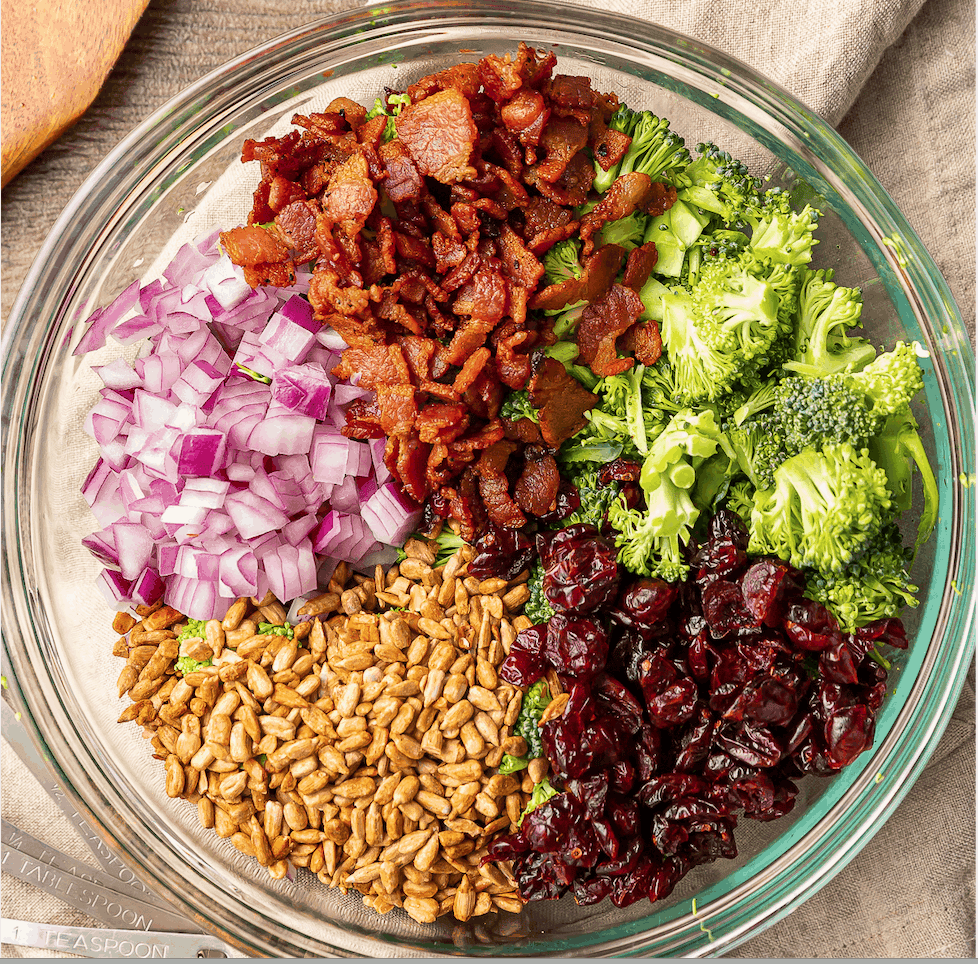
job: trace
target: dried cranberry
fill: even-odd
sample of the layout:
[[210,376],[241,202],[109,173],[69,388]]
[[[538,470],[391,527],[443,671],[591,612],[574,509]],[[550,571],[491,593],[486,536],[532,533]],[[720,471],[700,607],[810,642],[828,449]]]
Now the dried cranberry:
[[906,649],[908,645],[905,629],[902,622],[899,618],[888,618],[879,620],[857,629],[856,634],[860,639],[870,639],[876,642],[881,642],[899,649]]
[[577,486],[566,480],[562,479],[557,492],[555,506],[552,510],[537,517],[547,525],[555,525],[568,517],[580,507],[581,501]]
[[664,619],[678,592],[677,585],[668,583],[660,579],[645,578],[631,581],[624,586],[618,597],[617,604],[610,614],[612,618],[623,625],[632,628],[653,628]]
[[743,629],[759,626],[759,621],[745,604],[743,594],[738,584],[717,578],[704,588],[702,594],[703,615],[707,622],[711,636],[715,639],[722,639]]
[[481,580],[493,577],[512,579],[527,569],[531,563],[535,552],[533,542],[521,531],[499,527],[489,524],[486,530],[474,545],[476,555],[469,564],[468,574]]
[[652,723],[661,728],[667,728],[685,723],[692,718],[696,710],[698,691],[696,684],[690,677],[685,677],[664,688],[655,696],[647,702],[647,710]]
[[823,678],[842,684],[853,684],[858,682],[858,676],[857,667],[850,649],[845,638],[841,637],[821,651],[818,662],[819,670]]
[[725,724],[717,732],[717,745],[725,750],[733,758],[744,762],[751,766],[770,767],[778,763],[782,755],[782,750],[772,733],[762,725],[746,721],[738,723]]
[[546,625],[546,640],[541,651],[542,657],[559,673],[580,680],[591,680],[604,670],[608,655],[608,635],[605,626],[596,620],[585,618],[574,618],[562,612],[556,612]]
[[603,465],[599,471],[599,481],[603,486],[615,481],[622,482],[639,482],[642,466],[639,462],[619,457]]
[[783,624],[786,592],[798,589],[795,578],[798,572],[784,562],[774,559],[762,559],[750,566],[741,578],[741,589],[745,604],[757,621],[771,627],[779,627]]
[[542,534],[537,536],[537,547],[544,571],[543,580],[544,595],[555,610],[568,610],[583,613],[602,607],[614,597],[618,587],[619,575],[616,551],[613,544],[599,535],[593,526],[580,524],[566,527],[549,537]]
[[857,704],[831,712],[824,726],[824,736],[826,747],[825,758],[831,768],[840,769],[850,763],[872,743],[875,727],[875,721],[872,714],[865,705]]
[[580,906],[588,906],[598,903],[611,895],[614,885],[613,879],[608,877],[593,877],[585,880],[575,879],[572,888],[572,892],[576,903]]

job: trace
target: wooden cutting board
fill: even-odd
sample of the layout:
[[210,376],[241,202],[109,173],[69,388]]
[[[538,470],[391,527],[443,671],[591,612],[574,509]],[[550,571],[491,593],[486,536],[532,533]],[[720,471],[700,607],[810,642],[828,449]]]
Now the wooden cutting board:
[[2,55],[0,59],[2,145],[0,149],[3,186],[82,115],[94,99],[150,0],[0,0]]

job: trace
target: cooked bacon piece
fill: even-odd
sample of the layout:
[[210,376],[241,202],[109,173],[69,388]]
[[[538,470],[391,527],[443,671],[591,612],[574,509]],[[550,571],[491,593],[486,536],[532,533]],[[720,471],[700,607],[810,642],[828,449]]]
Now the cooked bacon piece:
[[662,344],[661,335],[658,323],[654,319],[644,322],[636,322],[619,340],[619,344],[622,349],[635,355],[639,363],[648,366],[655,364],[662,355]]
[[595,131],[595,124],[592,120],[591,144],[594,156],[596,161],[603,170],[607,171],[620,162],[630,145],[632,138],[628,135],[616,130],[609,128],[602,122],[597,126],[599,130]]
[[503,420],[505,431],[505,437],[511,440],[528,444],[539,444],[544,441],[538,424],[525,416],[515,421]]
[[474,97],[479,91],[481,82],[479,65],[474,63],[462,63],[450,67],[436,73],[425,76],[409,87],[407,92],[412,102],[416,103],[436,92],[448,89],[457,89],[467,98]]
[[636,292],[622,285],[614,284],[603,297],[584,308],[578,327],[577,336],[581,360],[599,377],[609,377],[627,370],[633,366],[634,358],[620,358],[617,353],[617,339],[632,326],[644,309],[644,304]]
[[[439,444],[444,447],[443,459],[448,457],[447,443],[452,442],[466,431],[471,421],[467,407],[460,402],[453,403],[427,403],[417,417],[417,429],[421,441],[433,444]],[[434,484],[431,489],[437,488]],[[430,482],[430,470],[428,474]]]
[[356,154],[346,160],[332,174],[326,192],[323,197],[323,214],[332,221],[341,224],[347,234],[358,233],[371,213],[378,197],[378,193],[369,176],[367,160],[363,154]]
[[410,375],[408,365],[399,345],[374,345],[366,347],[350,347],[344,350],[341,360],[331,371],[336,378],[349,379],[355,375],[359,376],[359,386],[368,389],[375,389],[382,385],[410,384]]
[[424,240],[413,237],[395,229],[394,234],[397,255],[399,259],[416,262],[428,268],[435,268],[436,260],[429,244]]
[[280,176],[274,176],[269,183],[268,205],[276,214],[293,201],[306,199],[306,193],[300,184],[286,179]]
[[[492,149],[499,157],[508,173],[515,178],[521,177],[524,165],[522,152],[516,135],[504,128],[497,128],[492,131],[491,142]],[[519,184],[521,192],[526,195],[525,189]]]
[[590,77],[558,74],[553,76],[545,88],[547,94],[552,101],[562,107],[577,109],[586,109],[591,108],[594,102],[595,95],[592,90]]
[[536,333],[528,330],[513,320],[502,325],[493,332],[492,338],[495,348],[495,362],[499,380],[510,389],[517,390],[524,387],[531,373],[531,359],[527,352],[517,352],[518,348],[532,349],[536,341]]
[[460,394],[467,391],[485,367],[492,355],[491,351],[484,346],[475,350],[464,362],[453,383],[454,390]]
[[507,300],[507,288],[504,279],[499,271],[497,266],[484,263],[468,282],[458,292],[453,307],[456,314],[470,316],[457,327],[450,343],[447,358],[451,364],[462,365],[471,353],[484,344],[488,335],[505,314]]
[[364,440],[384,437],[385,433],[380,423],[380,411],[375,398],[369,399],[356,399],[347,407],[345,424],[342,430],[344,436],[350,438]]
[[464,459],[468,456],[472,456],[476,451],[490,447],[504,438],[504,430],[502,424],[499,420],[492,420],[486,425],[469,435],[461,437],[448,445],[454,456]]
[[234,263],[243,266],[254,266],[267,264],[282,263],[288,260],[289,254],[288,247],[268,229],[253,225],[249,225],[231,229],[220,234],[221,245]]
[[526,289],[533,290],[544,273],[544,268],[535,255],[528,251],[519,237],[508,224],[503,224],[497,242],[497,249],[506,274],[513,282]]
[[419,419],[414,387],[410,384],[393,384],[381,383],[376,386],[376,395],[381,425],[387,435],[406,435]]
[[424,190],[424,183],[421,175],[400,139],[395,139],[380,146],[379,155],[386,168],[386,176],[383,182],[383,186],[389,198],[396,204],[406,201],[418,201]]
[[395,257],[396,251],[396,243],[391,219],[385,216],[380,216],[377,220],[377,236],[380,251],[386,273],[392,274],[396,272],[397,268]]
[[[416,432],[412,430],[409,434],[396,436],[399,440],[396,456],[396,462],[393,468],[387,463],[390,470],[400,481],[405,492],[418,503],[423,503],[428,493],[426,474],[427,466],[431,446],[421,441]],[[388,458],[385,451],[385,464]]]
[[535,166],[533,173],[536,179],[553,184],[563,175],[572,159],[587,144],[587,127],[573,118],[551,117],[544,128],[539,142],[546,152],[545,158]]
[[436,261],[436,271],[441,274],[445,274],[462,263],[468,253],[466,248],[460,241],[437,230],[432,237],[432,247]]
[[535,170],[528,171],[525,179],[536,186],[540,193],[556,203],[566,206],[576,207],[584,203],[593,182],[595,174],[594,167],[585,152],[578,152],[571,159],[561,177],[555,183],[549,183],[537,176],[534,181]]
[[657,261],[658,256],[654,242],[650,241],[634,249],[628,253],[624,275],[623,284],[637,292],[645,285]]
[[537,91],[530,89],[522,89],[507,103],[500,110],[500,117],[507,129],[519,137],[520,142],[525,146],[537,146],[551,113],[542,95]]
[[524,74],[530,55],[530,48],[521,43],[515,58],[507,54],[503,57],[488,55],[479,62],[480,80],[487,96],[498,104],[505,102],[514,96],[526,82]]
[[243,271],[246,282],[253,288],[265,285],[271,285],[279,287],[287,287],[295,283],[294,264],[290,261],[273,263],[263,263],[244,267]]
[[340,96],[332,100],[325,109],[325,114],[335,114],[341,117],[354,129],[364,123],[368,111],[362,105],[344,96]]
[[461,261],[459,265],[447,274],[442,281],[442,288],[446,291],[451,292],[460,288],[468,282],[482,263],[482,258],[478,251],[472,251]]
[[376,152],[380,149],[382,136],[386,127],[388,119],[386,115],[379,115],[365,122],[357,128],[357,136],[358,142]]
[[572,237],[578,232],[579,222],[574,221],[562,227],[545,230],[531,237],[527,244],[528,249],[537,255],[542,255],[559,241]]
[[443,488],[442,493],[449,503],[449,515],[459,522],[461,538],[473,543],[484,526],[486,520],[485,509],[479,496],[476,478],[470,469],[466,468],[460,476],[457,489],[447,487]]
[[623,218],[642,208],[652,197],[652,182],[648,175],[641,172],[632,172],[617,177],[592,210],[581,218],[580,236],[584,242],[583,254],[589,254],[594,248],[592,236],[606,224]]
[[479,491],[489,517],[493,523],[505,528],[521,528],[527,521],[525,516],[509,492],[509,484],[505,471],[507,461],[516,449],[516,444],[508,440],[501,440],[486,448],[480,457],[475,469],[478,480]]
[[539,454],[527,452],[523,470],[514,488],[514,495],[519,506],[527,514],[541,516],[554,509],[557,494],[560,483],[560,477],[556,461],[550,453]]
[[598,397],[586,389],[568,373],[561,362],[547,356],[538,366],[527,385],[532,405],[540,411],[540,432],[546,444],[555,450],[565,441],[588,424],[584,414],[597,404]]
[[[291,181],[298,180],[301,174],[315,163],[321,161],[321,148],[320,144],[303,142],[299,131],[291,131],[281,138],[270,137],[259,142],[249,139],[244,142],[242,149],[242,163],[257,160],[261,163],[262,179],[270,181],[274,175],[280,175]],[[297,123],[297,118],[293,116],[293,123]]]
[[360,288],[352,287],[342,287],[338,286],[339,275],[334,271],[316,270],[310,280],[309,299],[314,308],[318,318],[323,319],[327,314],[334,313],[348,316],[364,314],[369,308],[369,293]]
[[659,216],[671,208],[677,199],[677,190],[674,186],[657,182],[652,185],[651,199],[646,203],[645,209],[646,213],[653,217]]
[[398,135],[421,173],[446,184],[475,177],[476,173],[470,162],[478,137],[469,102],[458,89],[450,89],[441,91],[405,108],[395,121]]
[[[492,422],[498,417],[504,394],[504,388],[495,372],[495,361],[491,364],[487,364],[464,394],[462,399],[477,416]],[[500,427],[498,437],[504,437]]]
[[542,310],[556,310],[583,300],[591,303],[599,299],[611,286],[620,269],[625,254],[624,249],[617,245],[609,244],[601,247],[584,262],[581,276],[551,285],[536,293],[530,302],[530,308]]
[[525,235],[530,238],[547,231],[562,228],[571,223],[573,219],[573,213],[558,205],[546,198],[539,196],[533,196],[524,210],[525,220]]
[[281,236],[296,254],[294,259],[297,264],[302,264],[319,256],[319,248],[316,237],[317,209],[314,202],[303,200],[296,200],[280,209],[274,220]]

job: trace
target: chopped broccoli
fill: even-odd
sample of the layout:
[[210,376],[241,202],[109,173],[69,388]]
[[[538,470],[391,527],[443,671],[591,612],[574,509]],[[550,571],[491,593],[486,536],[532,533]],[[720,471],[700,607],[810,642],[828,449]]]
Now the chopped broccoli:
[[611,118],[609,127],[629,135],[632,139],[620,162],[606,171],[595,161],[595,177],[592,188],[599,193],[607,192],[618,176],[636,171],[647,174],[653,181],[672,181],[681,176],[691,159],[682,137],[671,130],[668,121],[660,118],[649,111],[633,111],[622,105]]
[[592,426],[601,434],[620,438],[626,453],[644,456],[648,451],[649,436],[657,434],[661,427],[657,423],[661,420],[658,412],[643,402],[643,380],[645,366],[639,364],[618,375],[602,378],[598,385],[599,403],[586,414]]
[[845,376],[830,376],[826,378],[808,378],[793,376],[782,379],[776,388],[773,415],[778,423],[788,451],[794,454],[809,446],[820,448],[828,442],[850,442],[861,449],[880,426],[881,420],[872,409],[864,393],[854,388]]
[[538,424],[540,420],[539,410],[533,407],[527,389],[512,391],[505,398],[500,409],[500,417],[515,422],[523,418],[527,418]]
[[822,603],[833,613],[843,630],[849,632],[879,619],[897,616],[905,606],[915,607],[919,604],[913,595],[919,588],[912,584],[907,571],[914,553],[903,545],[898,526],[891,524],[884,527],[870,546],[858,559],[837,572],[822,572],[814,569],[806,572],[806,595]]
[[548,684],[545,680],[540,680],[525,691],[520,710],[513,728],[514,735],[523,737],[527,744],[527,751],[523,756],[504,755],[498,770],[504,774],[518,771],[527,767],[529,760],[544,756],[544,751],[539,726],[543,712],[551,700]]
[[192,638],[198,638],[202,639],[206,638],[206,621],[197,619],[189,618],[186,625],[180,632],[177,637],[178,643],[182,643],[186,640]]
[[870,439],[869,450],[873,459],[885,473],[887,486],[897,512],[907,511],[911,506],[913,463],[920,474],[923,493],[923,504],[914,549],[915,554],[926,541],[936,525],[939,507],[939,494],[938,483],[925,451],[916,421],[908,407],[900,414],[890,416],[884,423],[880,431]]
[[717,215],[729,225],[736,227],[743,221],[746,212],[759,209],[762,205],[759,181],[748,173],[747,166],[711,143],[701,143],[695,149],[699,156],[688,165],[682,175],[683,186],[679,192],[679,198],[690,206]]
[[202,661],[195,660],[191,657],[187,656],[181,656],[175,661],[174,668],[176,672],[182,675],[186,675],[213,664],[212,657]]
[[640,480],[646,503],[644,510],[639,508],[629,509],[622,498],[612,502],[607,518],[617,534],[616,543],[619,549],[619,560],[629,571],[648,576],[658,576],[669,581],[676,581],[685,577],[689,569],[683,557],[682,548],[688,541],[699,512],[691,497],[697,470],[719,447],[720,431],[711,409],[698,411],[684,410],[676,414],[653,442],[643,465]]
[[543,592],[543,567],[538,557],[531,569],[527,584],[530,592],[529,598],[524,607],[524,614],[535,624],[548,622],[554,612]]
[[564,526],[582,523],[589,524],[600,530],[604,525],[608,510],[620,491],[620,484],[613,481],[606,485],[600,484],[600,467],[593,463],[578,463],[581,467],[575,472],[564,472],[577,488],[580,498],[580,506],[560,524]]
[[294,638],[294,631],[290,624],[287,622],[282,625],[275,624],[267,622],[262,622],[258,624],[258,635],[277,635],[286,637],[291,639]]
[[[447,525],[443,525],[438,535],[433,538],[418,532],[411,533],[404,542],[414,539],[429,543],[434,542],[436,547],[436,557],[433,565],[437,568],[447,563],[459,548],[468,544],[454,530]],[[397,554],[397,563],[401,562],[408,557],[402,547]],[[392,611],[397,610],[397,607],[388,607]]]
[[381,137],[381,142],[386,143],[394,139],[397,135],[394,118],[400,114],[404,107],[411,105],[411,99],[407,93],[389,95],[386,99],[386,105],[384,99],[379,97],[375,99],[374,106],[367,114],[365,119],[370,120],[381,115],[386,115],[388,119]]
[[658,258],[653,270],[657,275],[675,278],[679,278],[683,270],[687,252],[698,240],[712,220],[710,213],[701,211],[679,199],[663,214],[650,219],[644,238],[644,242],[655,241]]
[[809,264],[813,245],[818,243],[813,234],[819,213],[807,205],[801,211],[795,212],[789,206],[785,209],[767,209],[754,224],[749,245],[752,253],[760,259],[796,266]]
[[789,456],[777,419],[768,413],[761,413],[738,424],[734,421],[726,423],[724,427],[724,440],[740,469],[756,489],[770,489],[774,484],[774,472]]
[[844,371],[856,371],[864,367],[875,358],[875,349],[863,338],[849,336],[848,329],[861,325],[862,302],[859,290],[838,286],[832,281],[833,271],[803,269],[804,275],[799,293],[799,308],[791,358],[782,365],[787,371],[810,376],[822,376]]
[[580,261],[581,243],[576,239],[572,238],[556,242],[543,256],[544,280],[546,285],[555,284],[575,278],[579,278],[584,271]]
[[849,443],[829,443],[819,451],[808,448],[786,460],[774,471],[774,487],[756,491],[750,526],[750,552],[775,554],[799,568],[813,568],[825,572],[840,571],[864,553],[881,528],[881,520],[888,519],[892,503],[886,484],[886,474],[871,459],[867,450],[859,450]]
[[559,792],[550,783],[548,777],[544,777],[541,781],[534,786],[530,799],[520,818],[518,824],[521,824],[524,817],[529,813],[546,803]]
[[598,232],[598,247],[607,244],[618,244],[627,251],[631,250],[643,244],[650,220],[649,216],[637,211],[629,215],[607,224]]
[[843,376],[847,384],[854,390],[862,392],[871,404],[873,414],[884,417],[904,413],[915,395],[923,388],[923,375],[918,361],[914,343],[897,342],[893,350],[881,354],[863,369]]

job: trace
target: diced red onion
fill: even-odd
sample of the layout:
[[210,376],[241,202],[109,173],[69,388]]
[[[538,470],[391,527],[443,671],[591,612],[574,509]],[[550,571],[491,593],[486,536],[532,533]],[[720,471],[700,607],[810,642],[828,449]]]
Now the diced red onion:
[[349,346],[341,336],[331,326],[324,326],[318,331],[316,336],[321,345],[334,352],[341,353]]
[[310,363],[286,367],[276,372],[271,384],[272,397],[277,403],[294,412],[320,420],[325,419],[332,388],[331,382],[322,366]]
[[415,529],[420,518],[420,508],[414,504],[404,495],[393,482],[386,482],[361,506],[361,515],[377,541],[390,545],[402,545],[410,533]]
[[123,611],[131,605],[131,597],[132,581],[124,578],[118,570],[108,569],[103,569],[96,581],[99,588],[109,606],[117,611]]

